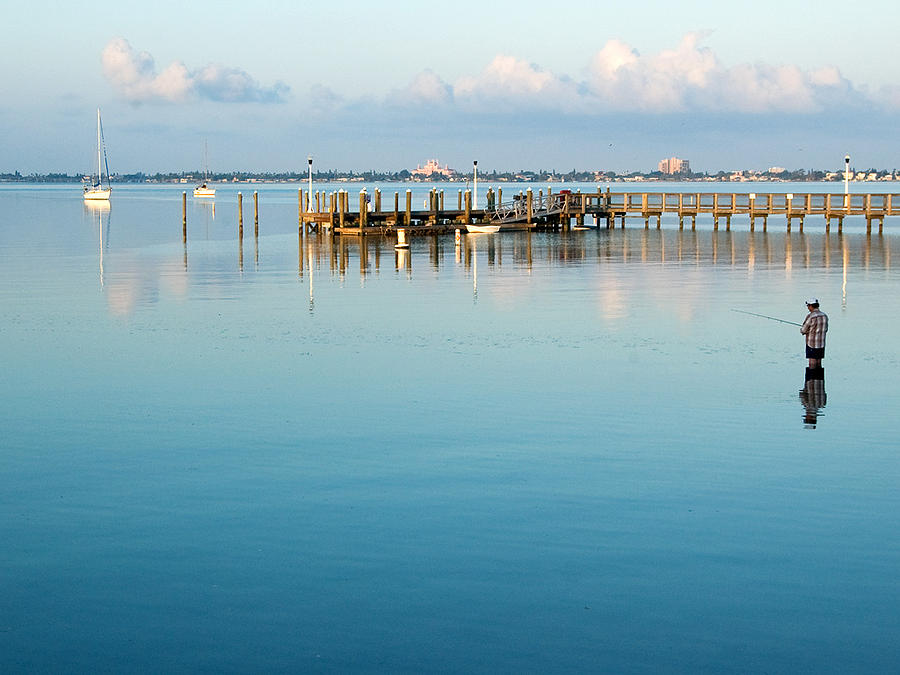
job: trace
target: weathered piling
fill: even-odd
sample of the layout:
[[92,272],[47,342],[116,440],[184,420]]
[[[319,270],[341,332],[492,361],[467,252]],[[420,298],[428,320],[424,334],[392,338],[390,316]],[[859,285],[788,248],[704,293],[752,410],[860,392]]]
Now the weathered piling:
[[243,226],[242,203],[242,193],[238,191],[238,212],[239,234],[239,238],[242,242],[243,234]]
[[258,214],[258,194],[255,190],[253,194],[254,210],[254,237],[258,237],[258,227],[259,223]]
[[412,193],[410,189],[406,189],[405,214],[405,223],[407,226],[411,225],[411,215],[412,197]]
[[464,220],[465,224],[471,223],[471,215],[472,195],[470,190],[466,190],[465,194],[464,203]]
[[302,235],[304,228],[305,223],[304,219],[303,198],[303,190],[299,188],[298,193],[298,229]]
[[183,230],[183,242],[187,242],[187,222],[186,199],[186,192],[182,192],[182,208]]
[[359,197],[359,226],[361,234],[366,226],[368,210],[367,207],[367,195],[365,190],[361,190]]

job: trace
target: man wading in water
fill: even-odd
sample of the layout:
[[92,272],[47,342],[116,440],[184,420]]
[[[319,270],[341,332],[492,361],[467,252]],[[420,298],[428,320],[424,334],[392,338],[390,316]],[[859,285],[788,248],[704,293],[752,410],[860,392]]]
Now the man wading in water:
[[799,331],[806,336],[806,356],[809,360],[809,369],[819,369],[825,353],[825,341],[828,328],[828,318],[826,314],[819,310],[819,302],[817,298],[811,298],[806,302],[809,312]]

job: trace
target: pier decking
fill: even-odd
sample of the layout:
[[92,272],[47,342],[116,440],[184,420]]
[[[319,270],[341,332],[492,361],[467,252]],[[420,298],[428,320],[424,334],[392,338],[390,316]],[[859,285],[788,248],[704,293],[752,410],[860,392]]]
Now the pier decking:
[[492,223],[500,225],[501,230],[552,230],[584,225],[587,215],[598,225],[603,222],[606,227],[625,226],[626,219],[641,219],[648,228],[652,219],[659,228],[664,214],[677,215],[680,228],[688,218],[693,229],[699,215],[711,216],[716,230],[722,221],[729,230],[735,216],[747,216],[752,231],[760,220],[765,231],[770,216],[783,216],[788,232],[796,220],[802,231],[806,217],[823,217],[828,231],[835,220],[840,232],[845,218],[853,216],[865,218],[868,232],[875,221],[881,232],[886,217],[900,216],[900,194],[879,194],[679,192],[579,192],[543,190],[518,192],[504,202],[502,190],[489,189],[483,197],[484,208],[473,208],[473,192],[458,190],[455,208],[445,206],[445,191],[432,189],[421,210],[413,210],[411,191],[406,191],[401,207],[400,192],[395,192],[390,204],[385,208],[380,189],[370,196],[366,191],[359,192],[357,208],[351,209],[349,191],[316,192],[312,201],[302,189],[298,192],[299,226],[305,231],[329,228],[340,234],[388,233],[402,228],[408,233],[443,233],[465,228],[466,224]]

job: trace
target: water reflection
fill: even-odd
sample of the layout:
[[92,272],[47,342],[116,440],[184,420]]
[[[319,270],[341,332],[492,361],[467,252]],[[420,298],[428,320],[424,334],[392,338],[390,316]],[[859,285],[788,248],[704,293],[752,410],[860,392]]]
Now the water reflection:
[[[102,290],[104,286],[104,250],[109,244],[109,232],[111,216],[111,206],[109,201],[84,201],[84,213],[89,217],[96,227],[98,235],[98,243],[99,285]],[[104,228],[105,226],[106,232],[104,237]]]
[[[521,231],[484,235],[464,235],[449,249],[452,234],[436,236],[412,236],[410,249],[394,249],[395,239],[390,235],[340,236],[328,232],[308,233],[298,236],[295,262],[298,279],[304,282],[319,270],[343,280],[349,275],[364,284],[368,278],[381,273],[381,253],[392,252],[394,272],[404,271],[410,281],[417,270],[453,277],[460,265],[477,290],[474,268],[478,264],[481,273],[502,274],[507,266],[513,273],[530,275],[535,268],[572,267],[646,266],[648,271],[659,266],[698,269],[709,266],[744,270],[751,278],[765,272],[790,281],[800,269],[833,269],[841,274],[842,305],[846,308],[855,269],[891,271],[890,236],[879,235],[757,231],[751,232],[600,228],[549,233]],[[215,279],[226,280],[229,274],[245,275],[243,240],[232,241],[231,256],[206,255],[216,250],[215,238],[178,247],[172,259],[154,260],[130,247],[112,251],[108,239],[110,225],[109,204],[84,206],[98,231],[100,284],[105,287],[109,284],[110,261],[114,262],[118,284],[154,279],[176,261],[187,282],[209,283],[209,270],[215,271]],[[268,265],[278,268],[277,260],[291,249],[276,240],[261,241],[253,237],[253,270],[263,273]],[[628,304],[611,278],[603,285],[606,311],[617,315]],[[680,290],[677,298],[687,317],[704,301],[689,285]],[[132,288],[126,295],[145,299],[156,296]],[[118,303],[118,312],[132,310],[133,302]],[[447,268],[448,258],[461,264]],[[213,218],[212,205],[207,205],[209,217]],[[310,310],[315,304],[310,288]]]
[[812,368],[807,367],[805,371],[804,388],[799,391],[800,402],[804,407],[803,421],[805,428],[815,429],[818,417],[822,415],[827,401],[825,389],[825,377],[824,368],[820,367]]

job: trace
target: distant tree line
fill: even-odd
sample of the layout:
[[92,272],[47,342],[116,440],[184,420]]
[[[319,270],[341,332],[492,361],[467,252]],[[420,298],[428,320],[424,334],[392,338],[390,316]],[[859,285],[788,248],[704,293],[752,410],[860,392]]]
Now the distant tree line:
[[[621,172],[597,170],[572,170],[566,173],[553,170],[522,170],[517,171],[479,171],[478,178],[487,182],[604,182],[628,180],[663,181],[755,180],[808,181],[843,180],[843,173],[811,169],[766,171],[746,170],[709,172],[696,172],[685,174],[665,174],[659,171],[645,172]],[[473,179],[473,173],[457,173],[449,177],[438,174],[426,177],[414,176],[408,169],[393,172],[369,170],[364,172],[330,170],[313,172],[313,180],[317,182],[467,182]],[[309,173],[229,171],[209,174],[209,181],[216,182],[305,182]],[[185,172],[113,174],[112,181],[120,183],[198,183],[204,175],[201,170]],[[13,173],[0,173],[0,182],[55,183],[80,183],[84,175],[54,172],[43,174],[33,173],[25,175],[17,171]],[[863,174],[870,179],[881,179],[887,176],[900,180],[900,171],[870,168],[871,169],[853,169],[854,177]]]

